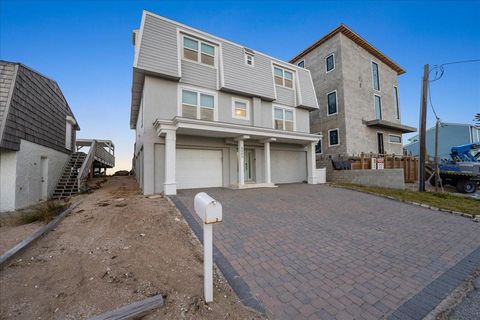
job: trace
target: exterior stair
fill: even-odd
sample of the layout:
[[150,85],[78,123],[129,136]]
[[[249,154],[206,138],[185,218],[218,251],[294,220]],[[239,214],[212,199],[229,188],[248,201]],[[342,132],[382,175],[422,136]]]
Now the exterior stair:
[[71,155],[69,160],[64,169],[62,175],[58,181],[54,192],[52,196],[53,200],[63,199],[69,197],[74,194],[78,193],[78,174],[81,167],[87,156],[87,154],[83,152],[76,152]]

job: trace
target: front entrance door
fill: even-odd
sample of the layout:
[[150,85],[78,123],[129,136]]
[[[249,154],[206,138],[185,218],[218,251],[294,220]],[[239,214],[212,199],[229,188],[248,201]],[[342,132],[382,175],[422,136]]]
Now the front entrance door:
[[255,180],[255,150],[251,149],[245,149],[245,161],[244,165],[245,177],[245,182],[254,182]]
[[385,154],[384,147],[384,140],[383,133],[377,133],[378,149],[378,153],[381,154]]

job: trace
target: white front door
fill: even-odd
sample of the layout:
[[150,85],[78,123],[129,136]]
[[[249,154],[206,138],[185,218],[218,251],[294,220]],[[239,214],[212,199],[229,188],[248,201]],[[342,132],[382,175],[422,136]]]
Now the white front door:
[[195,188],[218,187],[223,186],[222,155],[222,150],[216,150],[184,149],[176,149],[176,179],[177,189],[190,189]]
[[46,157],[41,157],[41,195],[40,200],[44,201],[48,199],[48,158]]
[[244,172],[245,182],[255,182],[255,150],[251,149],[245,149],[244,164]]

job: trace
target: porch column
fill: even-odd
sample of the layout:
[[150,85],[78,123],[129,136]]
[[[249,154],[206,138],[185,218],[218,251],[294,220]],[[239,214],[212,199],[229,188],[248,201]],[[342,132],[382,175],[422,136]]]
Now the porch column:
[[307,166],[308,184],[317,184],[316,167],[316,157],[315,150],[316,142],[310,142],[307,146]]
[[238,142],[238,185],[240,186],[244,185],[244,162],[245,164],[244,157],[244,141],[243,139],[239,139]]
[[268,138],[270,139],[263,140],[264,146],[264,169],[265,183],[267,184],[271,184],[271,166],[270,147],[270,142],[273,142],[277,140],[274,138]]
[[245,183],[245,179],[244,168],[245,164],[244,151],[244,140],[248,139],[251,137],[247,135],[243,135],[233,139],[238,142],[238,158],[237,156],[238,162],[238,186],[240,187],[244,185]]
[[176,195],[176,130],[172,129],[165,129],[161,131],[165,134],[165,170],[164,195]]

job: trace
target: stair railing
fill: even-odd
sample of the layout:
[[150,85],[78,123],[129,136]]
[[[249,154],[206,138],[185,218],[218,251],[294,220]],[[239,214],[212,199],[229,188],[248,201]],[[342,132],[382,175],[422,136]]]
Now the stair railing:
[[92,164],[94,160],[97,147],[97,141],[93,140],[88,153],[78,173],[78,190],[80,191],[83,184],[86,180],[91,169]]

